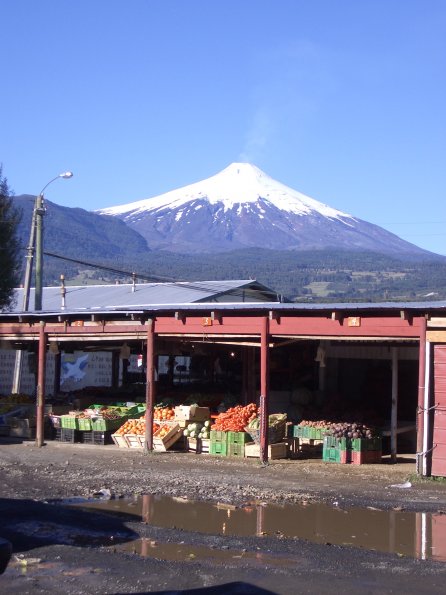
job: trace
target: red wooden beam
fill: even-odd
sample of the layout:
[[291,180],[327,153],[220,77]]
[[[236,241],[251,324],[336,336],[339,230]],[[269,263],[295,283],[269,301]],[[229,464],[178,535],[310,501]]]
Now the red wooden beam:
[[44,417],[45,395],[45,379],[46,357],[46,352],[47,334],[45,331],[45,323],[40,321],[39,331],[38,360],[37,396],[36,415],[36,446],[39,447],[43,446],[44,442]]
[[145,451],[148,452],[153,450],[153,412],[155,399],[154,386],[154,348],[155,336],[154,331],[155,321],[151,319],[148,323],[147,333],[146,372],[146,400],[145,423]]
[[268,462],[268,422],[269,412],[268,408],[269,372],[269,354],[268,339],[269,321],[268,317],[262,317],[261,338],[260,371],[261,376],[260,381],[260,459],[262,464],[266,465]]

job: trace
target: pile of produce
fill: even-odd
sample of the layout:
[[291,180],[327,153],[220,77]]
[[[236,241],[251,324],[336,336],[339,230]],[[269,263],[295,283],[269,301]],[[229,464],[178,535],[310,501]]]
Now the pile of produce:
[[154,419],[160,421],[173,420],[175,416],[175,412],[173,408],[171,407],[167,407],[156,405],[158,406],[155,406],[153,415]]
[[[145,435],[145,419],[146,418],[142,417],[138,419],[129,419],[116,431],[116,435],[123,436],[127,434],[138,435]],[[153,433],[156,433],[160,428],[159,424],[155,423],[153,425]]]
[[[268,426],[273,427],[281,423],[286,421],[288,415],[284,414],[271,414],[268,418]],[[260,429],[260,417],[255,417],[247,424],[247,428],[256,430]]]
[[211,421],[200,422],[192,423],[187,426],[183,432],[184,436],[192,438],[209,439],[210,435],[210,431]]
[[354,438],[352,439],[361,438],[361,439],[368,438],[373,438],[378,436],[379,434],[376,429],[367,426],[367,425],[360,423],[351,423],[346,422],[342,423],[328,423],[326,434],[338,438]]
[[90,417],[99,416],[104,419],[113,420],[121,418],[123,416],[123,412],[118,409],[109,408],[103,407],[104,408],[97,409],[92,412],[89,409],[84,412],[85,415]]
[[211,428],[212,430],[223,431],[243,432],[248,424],[254,419],[258,417],[259,410],[255,403],[251,403],[243,407],[239,405],[230,408],[226,411],[219,414]]
[[302,426],[311,427],[317,429],[325,429],[329,428],[332,424],[334,422],[332,422],[325,420],[312,421],[308,420],[301,420],[298,425]]
[[168,434],[172,429],[172,428],[170,425],[164,424],[157,430],[156,435],[157,438],[162,438]]

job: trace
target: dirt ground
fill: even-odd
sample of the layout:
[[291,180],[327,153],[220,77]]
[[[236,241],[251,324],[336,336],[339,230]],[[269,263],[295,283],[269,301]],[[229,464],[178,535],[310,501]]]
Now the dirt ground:
[[[416,479],[414,458],[402,457],[396,466],[388,464],[355,466],[325,463],[318,459],[271,461],[268,466],[261,466],[257,459],[242,459],[174,452],[145,454],[138,450],[119,449],[114,446],[96,446],[50,442],[38,449],[32,442],[9,443],[4,438],[0,445],[0,536],[12,542],[15,556],[0,580],[0,591],[14,594],[39,593],[98,593],[105,594],[189,591],[198,588],[209,588],[238,581],[238,585],[221,587],[221,593],[261,593],[260,588],[275,593],[330,593],[334,591],[376,593],[443,593],[446,564],[344,546],[311,543],[295,539],[280,539],[273,536],[240,538],[150,526],[130,517],[112,518],[97,511],[79,511],[64,505],[54,506],[47,501],[81,496],[88,498],[105,488],[116,498],[141,494],[159,494],[240,506],[253,501],[284,503],[317,501],[344,507],[359,506],[425,512],[446,512],[446,482]],[[124,541],[141,537],[156,542],[194,545],[211,549],[242,552],[247,555],[229,557],[219,563],[204,556],[185,562],[174,562],[122,552],[111,547],[113,536],[119,534]],[[78,531],[81,526],[93,527],[99,536],[95,543],[74,543],[59,536]],[[409,488],[394,487],[409,481]],[[42,530],[47,527],[59,527],[59,531]]]

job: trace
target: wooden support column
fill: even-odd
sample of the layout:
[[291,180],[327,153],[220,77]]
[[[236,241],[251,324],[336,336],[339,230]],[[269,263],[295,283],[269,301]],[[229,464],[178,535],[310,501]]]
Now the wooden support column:
[[269,348],[268,343],[269,325],[269,321],[268,317],[262,317],[261,338],[260,369],[260,457],[261,463],[265,465],[268,463],[268,422],[269,412],[268,407],[269,375]]
[[398,401],[398,347],[391,347],[392,357],[392,381],[391,404],[391,426],[390,430],[391,438],[391,463],[394,464],[397,462],[397,423]]
[[153,418],[155,398],[154,375],[155,366],[154,359],[155,355],[154,354],[154,329],[155,323],[153,319],[149,319],[147,322],[148,326],[147,333],[146,369],[146,401],[145,424],[145,446],[144,450],[146,453],[153,450]]
[[417,474],[422,475],[423,473],[423,462],[424,458],[423,453],[424,425],[424,414],[425,384],[426,362],[426,318],[422,317],[420,321],[419,358],[418,387],[418,403],[416,420],[417,434],[417,447],[416,468]]
[[41,320],[39,331],[38,358],[37,389],[36,412],[36,447],[42,447],[44,443],[44,417],[45,395],[45,380],[46,358],[46,352],[47,334],[45,331],[45,323]]

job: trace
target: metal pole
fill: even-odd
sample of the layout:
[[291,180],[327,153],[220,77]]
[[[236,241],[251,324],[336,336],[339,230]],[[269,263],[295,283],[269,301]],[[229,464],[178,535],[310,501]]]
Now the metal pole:
[[[22,311],[27,311],[29,306],[29,300],[31,277],[33,263],[36,223],[36,218],[37,198],[36,196],[32,217],[30,235],[26,257],[26,266],[23,290]],[[21,378],[21,374],[23,366],[23,350],[16,350],[15,364],[14,369],[11,394],[20,394]]]
[[153,450],[153,412],[155,396],[154,385],[154,320],[150,319],[148,321],[147,339],[146,386],[146,401],[145,424],[145,445],[144,449],[146,453]]
[[45,212],[43,198],[43,194],[40,194],[36,200],[35,216],[36,218],[36,245],[35,250],[36,259],[35,282],[35,305],[34,309],[38,311],[42,310],[42,297],[43,275],[43,216]]
[[260,440],[260,459],[262,464],[266,465],[268,462],[268,422],[269,418],[268,403],[268,384],[269,362],[268,343],[269,321],[267,317],[262,317],[261,336],[260,371],[261,375],[260,382]]
[[391,463],[394,464],[397,462],[397,421],[398,399],[398,347],[392,347],[392,385],[391,408]]
[[47,333],[45,333],[45,324],[42,320],[40,323],[39,335],[38,358],[38,368],[37,391],[36,425],[36,446],[39,447],[43,446],[44,442],[44,416],[45,394],[45,379],[46,357],[46,351]]
[[[50,180],[44,187],[36,198],[33,211],[29,242],[27,250],[27,259],[23,291],[23,297],[22,312],[28,311],[31,279],[36,239],[36,232],[38,212],[40,212],[39,219],[40,234],[41,238],[39,244],[40,244],[39,267],[40,271],[38,276],[36,270],[36,276],[40,277],[38,282],[36,278],[36,295],[37,293],[37,284],[40,283],[40,307],[36,308],[36,303],[34,309],[41,309],[42,303],[42,256],[43,252],[42,235],[42,218],[44,211],[42,208],[44,191],[52,182],[59,178],[69,179],[73,176],[72,172],[65,172]],[[20,391],[20,386],[23,363],[23,354],[21,350],[17,350],[14,369],[12,387],[12,393],[17,395]]]

